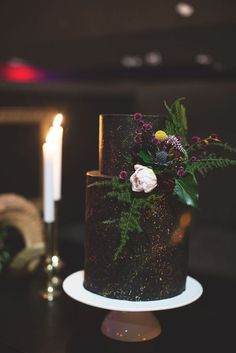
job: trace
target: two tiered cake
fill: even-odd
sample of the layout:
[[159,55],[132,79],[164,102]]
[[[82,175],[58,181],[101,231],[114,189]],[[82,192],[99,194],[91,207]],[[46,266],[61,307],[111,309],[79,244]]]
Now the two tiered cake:
[[166,122],[165,117],[155,116],[143,116],[138,113],[134,115],[100,115],[99,136],[99,171],[91,171],[87,173],[86,208],[85,265],[84,287],[88,290],[105,297],[136,301],[146,301],[172,297],[181,293],[185,288],[188,260],[188,227],[191,220],[191,216],[188,205],[181,203],[177,198],[172,196],[173,184],[171,177],[160,178],[156,180],[149,167],[151,159],[150,151],[144,148],[146,144],[151,143],[151,148],[155,155],[155,167],[159,170],[164,170],[170,161],[170,157],[166,154],[175,153],[174,158],[179,158],[184,154],[177,142],[169,142],[164,138],[162,129]]

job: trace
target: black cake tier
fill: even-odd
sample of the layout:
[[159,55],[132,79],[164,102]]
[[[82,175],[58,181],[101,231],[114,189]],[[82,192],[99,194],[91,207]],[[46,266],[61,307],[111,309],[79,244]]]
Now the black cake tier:
[[[120,170],[125,170],[129,171],[133,170],[133,164],[129,160],[132,144],[132,137],[139,124],[134,120],[134,115],[110,114],[101,114],[99,117],[99,169],[102,174],[113,176],[119,175]],[[153,129],[155,131],[162,128],[165,118],[157,115],[142,115],[146,122],[152,123]]]
[[[144,231],[138,234],[132,233],[128,242],[118,258],[114,259],[115,252],[120,242],[120,234],[117,220],[124,209],[124,204],[117,202],[113,199],[105,197],[110,190],[108,186],[97,185],[95,183],[110,179],[109,177],[102,175],[97,171],[87,172],[86,213],[85,263],[85,270],[84,287],[90,291],[107,297],[126,300],[139,301],[155,300],[174,296],[180,294],[185,288],[188,258],[188,226],[191,220],[191,216],[188,208],[171,197],[156,201],[156,207],[151,209],[145,209],[142,215],[141,226]],[[134,197],[140,197],[140,193],[134,193]]]

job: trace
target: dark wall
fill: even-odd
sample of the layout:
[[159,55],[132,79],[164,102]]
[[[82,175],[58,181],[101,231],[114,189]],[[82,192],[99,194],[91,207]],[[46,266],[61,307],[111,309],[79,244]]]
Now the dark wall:
[[29,198],[37,198],[40,186],[39,171],[39,167],[40,159],[38,145],[38,128],[37,124],[23,124],[19,123],[14,125],[14,129],[11,124],[0,124],[0,160],[1,164],[0,181],[0,193],[10,193],[13,191],[18,194],[22,194]]
[[[0,106],[53,107],[64,113],[65,118],[64,127],[63,152],[62,185],[62,198],[60,212],[60,221],[62,224],[84,222],[85,187],[85,176],[87,171],[97,169],[98,167],[98,117],[100,113],[126,113],[134,110],[133,99],[131,95],[119,95],[109,94],[103,95],[85,94],[38,94],[19,92],[9,94],[5,93],[1,94]],[[0,175],[0,193],[13,192],[18,193],[28,198],[34,198],[39,195],[40,190],[39,188],[40,184],[38,147],[35,143],[37,140],[37,132],[34,126],[14,125],[13,131],[9,125],[0,125],[0,159],[5,169]],[[15,145],[19,139],[26,142],[26,145],[20,148]],[[12,145],[12,148],[6,145],[7,141]],[[30,148],[28,144],[32,144]]]
[[[128,93],[120,93],[122,89],[109,93],[108,88],[104,94],[89,93],[85,94],[75,92],[71,94],[55,93],[46,94],[40,93],[1,93],[1,105],[30,106],[52,106],[65,113],[63,164],[63,185],[60,222],[65,223],[75,223],[84,221],[85,175],[86,171],[98,168],[98,113],[127,113],[140,111],[146,114],[159,113],[164,113],[163,100],[165,99],[170,103],[178,97],[184,97],[188,115],[190,135],[208,136],[211,132],[216,132],[226,141],[236,147],[236,124],[235,101],[236,83],[219,81],[192,81],[182,82],[162,82],[153,84],[143,83],[132,84]],[[199,177],[200,191],[200,207],[197,212],[197,216],[200,222],[210,224],[235,227],[236,223],[235,211],[236,207],[236,170],[233,166],[223,170],[216,170],[203,179]],[[4,182],[0,175],[2,193],[4,190]]]

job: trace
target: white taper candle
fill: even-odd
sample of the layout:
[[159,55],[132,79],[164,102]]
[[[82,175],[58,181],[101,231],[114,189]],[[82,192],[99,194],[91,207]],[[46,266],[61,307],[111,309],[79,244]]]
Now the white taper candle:
[[63,128],[61,125],[63,119],[63,115],[61,114],[57,114],[53,122],[53,126],[49,128],[49,134],[50,134],[53,141],[55,147],[54,158],[54,177],[53,175],[54,181],[54,200],[58,202],[61,198],[61,193],[62,171],[62,156],[63,134]]
[[54,153],[55,147],[53,143],[53,142],[48,141],[43,144],[43,217],[45,222],[47,223],[51,223],[55,221],[55,209],[54,200],[53,189],[54,191],[53,184],[54,162]]

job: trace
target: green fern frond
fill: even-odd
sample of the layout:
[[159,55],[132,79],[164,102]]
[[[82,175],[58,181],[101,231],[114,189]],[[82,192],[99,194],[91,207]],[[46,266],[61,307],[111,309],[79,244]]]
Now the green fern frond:
[[140,225],[140,220],[141,214],[143,209],[156,207],[156,201],[160,200],[162,196],[154,194],[150,195],[147,195],[143,198],[137,198],[133,196],[131,189],[130,182],[128,181],[120,181],[118,177],[115,177],[109,180],[98,181],[88,185],[89,188],[93,187],[104,186],[104,187],[108,186],[112,189],[106,193],[105,198],[112,198],[124,204],[126,204],[127,210],[122,211],[119,219],[115,220],[108,219],[103,221],[102,224],[110,225],[116,223],[117,223],[120,235],[120,242],[118,247],[115,252],[114,257],[115,261],[126,245],[132,233],[141,233],[142,229]]
[[227,151],[234,153],[236,153],[236,148],[231,146],[227,143],[216,142],[212,142],[211,141],[210,146],[216,146],[222,148]]
[[224,168],[230,166],[236,165],[236,160],[232,160],[227,158],[219,157],[214,156],[216,155],[210,155],[206,158],[204,158],[196,161],[190,165],[187,166],[186,171],[189,173],[196,174],[194,173],[198,172],[203,176],[204,176],[210,171],[214,169],[220,168]]
[[142,199],[137,198],[133,198],[130,205],[129,209],[126,211],[122,211],[118,226],[120,231],[120,243],[114,254],[114,260],[117,260],[118,257],[123,250],[130,238],[130,235],[135,232],[140,233],[143,231],[140,225],[140,220],[142,212],[145,208],[153,208],[157,206],[155,202],[160,200],[162,196],[154,194]]
[[112,187],[113,190],[118,190],[127,189],[125,188],[129,187],[130,183],[125,182],[121,182],[119,178],[118,177],[114,177],[107,180],[99,181],[92,183],[87,186],[89,188],[97,186],[108,186]]
[[117,219],[109,219],[101,222],[103,223],[101,224],[109,225],[113,224],[117,222]]
[[[208,145],[204,145],[204,147],[208,148],[209,147],[217,147],[221,148],[226,151],[234,153],[236,153],[236,148],[231,146],[227,143],[219,142],[214,142],[210,140]],[[202,144],[205,139],[203,139],[198,143],[196,144],[192,144],[187,150],[188,154],[198,150],[200,149],[198,148],[202,148]]]
[[125,191],[117,191],[113,190],[115,191],[108,192],[106,196],[105,197],[111,198],[115,198],[119,201],[121,202],[130,204],[131,202],[131,197],[130,193],[129,193]]
[[111,186],[112,184],[112,180],[109,180],[105,181],[95,182],[87,185],[88,189],[89,188],[97,186]]

